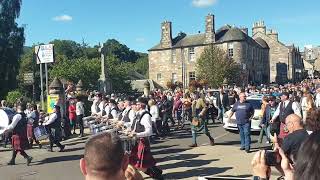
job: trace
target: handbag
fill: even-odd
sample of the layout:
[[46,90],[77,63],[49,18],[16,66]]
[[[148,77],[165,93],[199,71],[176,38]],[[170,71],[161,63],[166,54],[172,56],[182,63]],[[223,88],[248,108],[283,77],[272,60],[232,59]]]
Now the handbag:
[[192,120],[192,125],[196,127],[199,127],[201,124],[201,119],[194,117]]

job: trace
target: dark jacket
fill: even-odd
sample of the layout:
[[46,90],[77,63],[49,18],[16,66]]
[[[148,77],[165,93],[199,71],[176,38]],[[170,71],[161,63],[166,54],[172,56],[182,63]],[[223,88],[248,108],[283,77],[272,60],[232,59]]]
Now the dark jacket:
[[218,108],[223,108],[221,107],[228,108],[229,108],[229,98],[227,93],[225,93],[223,94],[222,105],[221,102],[220,93],[219,93],[216,99],[216,104]]

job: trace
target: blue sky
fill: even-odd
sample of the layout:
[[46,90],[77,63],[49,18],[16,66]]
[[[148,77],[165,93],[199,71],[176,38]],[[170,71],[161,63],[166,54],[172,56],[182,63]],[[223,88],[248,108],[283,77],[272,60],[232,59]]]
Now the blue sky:
[[47,43],[54,39],[68,39],[80,42],[83,40],[90,45],[94,45],[99,42],[103,42],[110,38],[114,38],[136,51],[145,52],[160,41],[160,25],[162,21],[167,20],[172,21],[173,31],[173,36],[182,31],[188,34],[195,34],[199,31],[204,32],[204,19],[207,14],[211,13],[215,15],[215,25],[217,29],[225,24],[248,27],[251,36],[252,25],[255,21],[264,20],[267,27],[279,31],[279,39],[286,44],[295,44],[300,46],[300,50],[306,44],[320,45],[320,38],[319,34],[320,28],[320,1],[314,0],[308,0],[304,1],[298,0],[193,0],[80,0],[23,0],[22,8],[18,24],[26,24],[26,44],[28,46],[39,43]]

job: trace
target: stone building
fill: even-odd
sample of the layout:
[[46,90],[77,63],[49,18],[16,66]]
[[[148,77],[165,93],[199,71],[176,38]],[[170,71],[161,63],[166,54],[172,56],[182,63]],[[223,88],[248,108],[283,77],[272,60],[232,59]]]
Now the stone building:
[[284,83],[289,81],[296,82],[301,81],[303,78],[304,67],[302,59],[298,48],[293,45],[287,46],[279,41],[278,34],[275,30],[266,30],[266,27],[263,21],[255,22],[252,29],[252,37],[255,39],[261,38],[266,42],[269,48],[270,76],[270,82]]
[[270,81],[269,74],[269,45],[261,38],[254,39],[248,36],[248,28],[240,28],[228,25],[226,25],[215,31],[215,22],[214,15],[210,14],[206,16],[205,21],[204,33],[200,33],[192,35],[187,35],[181,32],[174,38],[172,36],[172,23],[168,21],[164,21],[161,25],[161,38],[160,43],[148,50],[149,52],[149,78],[161,85],[165,87],[168,81],[179,81],[183,82],[184,86],[187,86],[191,80],[195,80],[197,75],[195,66],[197,60],[206,47],[211,44],[220,48],[226,52],[229,57],[242,65],[244,78],[243,79],[245,84],[249,82],[257,84],[263,83],[267,83]]
[[303,59],[307,62],[311,64],[313,66],[313,70],[316,71],[320,72],[320,46],[316,46],[308,45],[304,47]]

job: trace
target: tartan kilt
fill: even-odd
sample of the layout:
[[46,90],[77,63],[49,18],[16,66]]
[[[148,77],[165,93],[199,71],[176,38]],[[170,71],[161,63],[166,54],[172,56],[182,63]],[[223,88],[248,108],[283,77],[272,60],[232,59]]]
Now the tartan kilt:
[[21,133],[23,134],[16,134],[12,135],[12,148],[17,151],[24,150],[28,149],[29,145],[29,144],[28,140],[27,135],[26,133]]
[[137,168],[149,168],[155,166],[156,162],[151,153],[150,148],[150,144],[148,139],[146,138],[140,138],[138,143],[132,148],[131,153],[129,159],[129,164]]
[[49,135],[49,139],[52,141],[61,141],[62,139],[62,131],[60,127],[58,128],[47,128]]
[[280,126],[280,130],[279,137],[280,139],[284,139],[287,135],[288,137],[288,133],[286,131],[285,133],[284,127],[285,129],[285,124],[281,122]]
[[27,137],[28,139],[32,139],[33,137],[33,125],[31,124],[27,124]]

